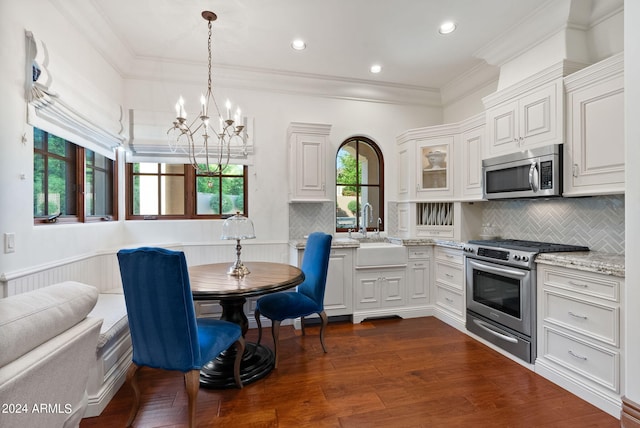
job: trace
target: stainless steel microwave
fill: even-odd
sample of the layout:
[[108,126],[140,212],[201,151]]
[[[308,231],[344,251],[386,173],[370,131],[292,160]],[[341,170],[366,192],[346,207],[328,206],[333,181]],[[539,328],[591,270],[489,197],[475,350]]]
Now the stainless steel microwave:
[[562,196],[562,144],[556,144],[488,159],[482,160],[483,180],[483,198],[488,199],[505,199]]

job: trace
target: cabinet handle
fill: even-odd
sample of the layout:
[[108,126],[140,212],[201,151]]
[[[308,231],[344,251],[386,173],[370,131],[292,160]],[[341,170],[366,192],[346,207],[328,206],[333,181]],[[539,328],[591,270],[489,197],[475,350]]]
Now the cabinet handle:
[[571,285],[584,288],[588,288],[588,284],[573,282],[575,281],[569,281],[568,283]]
[[572,173],[573,177],[576,177],[577,179],[579,172],[579,168],[578,164],[573,163],[573,169]]
[[451,275],[453,274],[445,273],[445,277],[446,276],[450,278],[452,278],[455,276]]
[[582,356],[575,353],[571,350],[569,350],[568,353],[573,357],[579,359],[586,362],[587,358],[586,356]]
[[568,314],[573,317],[583,319],[583,320],[587,320],[588,318],[587,316],[576,314],[571,311],[569,311]]
[[416,267],[420,267],[424,266],[424,263],[415,263],[414,266]]
[[445,300],[449,303],[453,303],[454,301],[454,300],[448,297],[445,297]]

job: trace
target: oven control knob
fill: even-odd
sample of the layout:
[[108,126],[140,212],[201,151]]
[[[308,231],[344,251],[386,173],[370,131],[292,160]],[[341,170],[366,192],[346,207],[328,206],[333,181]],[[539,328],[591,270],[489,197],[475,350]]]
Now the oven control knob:
[[529,258],[528,260],[528,257],[524,256],[522,256],[521,260],[524,262],[528,262]]
[[473,253],[474,251],[475,250],[471,247],[465,247],[464,246],[463,251],[469,253]]
[[515,255],[513,256],[514,260],[519,261],[521,260],[521,256],[517,255]]

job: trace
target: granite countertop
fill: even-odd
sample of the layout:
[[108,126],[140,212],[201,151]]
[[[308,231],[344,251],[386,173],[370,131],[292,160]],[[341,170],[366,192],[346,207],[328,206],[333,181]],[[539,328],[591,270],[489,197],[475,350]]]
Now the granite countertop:
[[[352,238],[333,238],[331,248],[358,248],[362,242],[387,242],[398,245],[409,246],[415,246],[434,245],[443,246],[456,249],[462,249],[464,242],[445,240],[441,240],[430,238],[413,238],[409,239],[390,237],[373,237],[359,240]],[[289,241],[289,245],[297,249],[304,249],[306,245],[306,239],[295,239]]]
[[[575,252],[541,253],[536,256],[536,263],[551,265],[598,273],[625,278],[625,259],[624,255],[593,251],[586,252]],[[366,242],[389,242],[397,245],[410,246],[418,246],[433,245],[463,250],[464,242],[429,238],[406,238],[384,237],[366,238]],[[332,248],[359,248],[362,240],[350,238],[333,238],[332,243]],[[299,239],[288,242],[291,246],[297,249],[304,249],[306,245],[306,239]]]
[[547,253],[538,254],[535,259],[536,263],[564,267],[625,278],[625,259],[624,255],[613,254],[595,251],[577,252]]

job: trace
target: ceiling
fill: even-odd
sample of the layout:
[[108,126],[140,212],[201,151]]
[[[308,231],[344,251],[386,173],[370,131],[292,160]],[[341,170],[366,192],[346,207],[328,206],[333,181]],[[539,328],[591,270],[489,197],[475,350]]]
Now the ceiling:
[[[141,60],[205,64],[207,52],[207,23],[200,15],[203,10],[211,10],[219,16],[213,25],[213,65],[234,69],[290,74],[382,84],[402,85],[438,89],[484,61],[475,54],[486,45],[503,37],[545,3],[537,0],[216,0],[98,0],[66,2],[58,0],[57,4],[87,35],[87,29],[92,29],[89,36],[125,76],[129,73],[126,64]],[[457,23],[457,31],[448,35],[440,35],[437,28],[445,19]],[[303,38],[308,45],[305,51],[294,51],[290,45],[294,38]],[[382,65],[382,73],[370,74],[369,67],[375,63]]]

